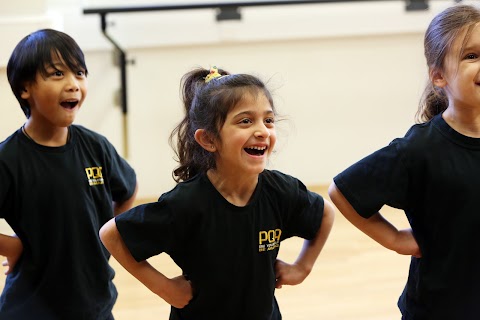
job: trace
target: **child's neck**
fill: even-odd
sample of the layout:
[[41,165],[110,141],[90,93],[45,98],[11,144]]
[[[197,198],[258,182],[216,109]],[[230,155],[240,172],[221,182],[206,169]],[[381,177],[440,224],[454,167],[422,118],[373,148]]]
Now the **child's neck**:
[[463,135],[474,138],[480,138],[480,110],[472,109],[463,109],[451,107],[448,107],[445,111],[442,116],[449,126],[455,130]]
[[208,178],[212,184],[221,195],[229,202],[237,206],[242,207],[249,203],[257,185],[258,181],[258,175],[253,176],[246,178],[240,178],[237,176],[232,176],[219,173],[217,170],[212,169],[207,172]]
[[45,146],[53,147],[57,147],[64,146],[68,142],[69,136],[69,127],[61,128],[57,128],[54,130],[43,130],[27,122],[22,127],[22,131],[25,136],[36,143]]

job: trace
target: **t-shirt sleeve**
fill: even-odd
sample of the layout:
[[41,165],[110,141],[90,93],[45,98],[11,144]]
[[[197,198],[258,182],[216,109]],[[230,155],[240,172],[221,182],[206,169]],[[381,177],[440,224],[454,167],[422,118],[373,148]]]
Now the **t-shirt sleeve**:
[[379,211],[383,205],[387,205],[401,209],[405,209],[408,189],[408,172],[405,165],[404,156],[404,152],[401,152],[402,148],[401,139],[396,139],[387,146],[377,151],[357,162],[335,177],[334,181],[337,187],[357,212],[363,217],[368,218]]
[[7,207],[7,199],[13,195],[9,195],[11,186],[11,176],[7,169],[6,165],[2,162],[0,162],[0,214],[0,218],[5,218],[5,213],[12,209]]
[[116,202],[122,202],[130,198],[133,194],[135,190],[136,184],[136,175],[134,169],[130,166],[126,160],[119,155],[113,145],[105,139],[106,148],[108,156],[109,162],[109,166],[108,177],[112,195],[112,200]]
[[115,217],[116,225],[119,232],[122,238],[133,257],[138,261],[142,261],[159,254],[163,252],[169,252],[174,242],[174,236],[176,233],[175,222],[174,220],[175,216],[170,209],[166,202],[161,199],[157,202],[139,205]]
[[324,204],[324,198],[318,194],[308,190],[300,180],[286,175],[288,184],[285,189],[285,194],[281,196],[282,201],[286,201],[288,210],[282,236],[283,239],[295,236],[310,240],[315,236],[320,227],[323,216]]
[[15,138],[18,134],[14,134],[8,139],[0,143],[0,218],[8,219],[12,217],[14,213],[17,209],[15,209],[15,200],[16,181],[19,181],[17,175],[22,174],[18,167],[21,159],[29,159],[28,156],[19,157],[18,149],[20,144]]

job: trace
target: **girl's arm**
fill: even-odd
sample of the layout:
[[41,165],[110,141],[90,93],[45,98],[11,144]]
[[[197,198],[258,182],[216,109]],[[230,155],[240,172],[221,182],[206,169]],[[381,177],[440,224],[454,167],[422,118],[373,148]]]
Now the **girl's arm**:
[[171,305],[177,308],[184,308],[192,298],[192,288],[189,281],[182,276],[180,276],[170,279],[166,277],[152,266],[146,261],[137,262],[133,257],[122,239],[116,225],[115,217],[106,223],[100,230],[100,238],[107,249],[112,255],[125,269],[142,283],[150,290],[159,296]]
[[414,237],[411,229],[399,230],[388,221],[378,212],[367,219],[358,214],[357,212],[339,190],[333,182],[328,191],[331,199],[339,210],[345,217],[349,221],[356,227],[364,233],[383,246],[388,249],[395,251],[400,254],[409,255],[420,257],[421,255],[418,245]]
[[301,251],[295,262],[291,264],[286,263],[281,260],[277,260],[275,267],[277,280],[276,284],[276,288],[280,288],[284,285],[296,285],[302,282],[310,274],[315,262],[326,242],[332,227],[334,220],[334,207],[328,202],[324,200],[324,210],[321,225],[314,238],[310,240],[305,240]]
[[128,210],[133,206],[136,196],[138,189],[138,182],[135,187],[135,188],[134,192],[130,198],[122,202],[113,202],[114,214],[115,216]]
[[3,266],[6,267],[5,274],[11,273],[21,255],[23,251],[23,245],[20,239],[16,236],[8,236],[0,233],[0,255],[5,256],[7,260],[2,263]]

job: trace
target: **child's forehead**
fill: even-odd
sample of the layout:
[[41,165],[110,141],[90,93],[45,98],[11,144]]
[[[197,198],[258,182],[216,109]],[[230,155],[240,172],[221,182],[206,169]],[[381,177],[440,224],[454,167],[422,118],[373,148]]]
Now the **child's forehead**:
[[462,36],[465,48],[466,47],[473,46],[477,46],[477,48],[480,44],[480,22],[478,22],[473,25],[472,25],[468,28],[463,28],[466,29],[462,31],[463,37]]
[[[44,61],[43,62],[43,69],[57,68],[68,69],[76,69],[80,67],[80,63],[76,61],[72,61],[69,63],[64,59],[59,51],[53,50],[52,50],[49,57]],[[71,64],[73,63],[74,65]]]
[[459,30],[457,37],[454,40],[451,46],[449,51],[454,54],[459,54],[467,49],[478,48],[480,47],[480,22],[466,26]]
[[45,64],[58,65],[66,65],[66,64],[60,52],[56,51],[57,50],[52,50],[50,55],[50,59],[44,63],[47,63]]
[[256,91],[248,91],[243,94],[241,98],[229,112],[229,116],[235,116],[242,113],[258,113],[256,112],[265,113],[273,113],[273,109],[270,102],[268,98],[264,92],[260,90]]

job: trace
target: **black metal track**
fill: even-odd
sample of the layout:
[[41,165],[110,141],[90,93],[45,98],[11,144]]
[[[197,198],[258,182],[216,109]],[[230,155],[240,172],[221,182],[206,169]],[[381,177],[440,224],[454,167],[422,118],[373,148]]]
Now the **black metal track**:
[[[121,83],[120,94],[121,92],[120,100],[123,117],[124,155],[128,157],[128,130],[126,117],[128,112],[127,99],[127,69],[126,67],[128,62],[125,51],[107,32],[106,14],[119,13],[132,13],[156,11],[162,11],[208,9],[220,9],[216,20],[241,19],[238,9],[242,7],[276,6],[289,5],[320,4],[332,3],[359,2],[384,2],[393,0],[296,0],[285,1],[253,1],[225,2],[190,4],[167,4],[155,6],[131,6],[123,7],[87,8],[83,10],[83,14],[99,14],[101,18],[101,27],[103,35],[113,44],[118,55],[120,71]],[[428,0],[405,0],[406,5],[405,7],[407,11],[428,9]],[[455,0],[456,3],[462,0]]]
[[[230,2],[218,3],[220,2],[193,4],[169,4],[154,6],[136,6],[118,7],[100,8],[84,9],[83,14],[96,14],[121,13],[155,11],[188,10],[201,9],[227,8],[238,7],[254,7],[263,6],[286,5],[316,4],[323,3],[334,3],[372,1],[380,2],[383,1],[393,1],[391,0],[303,0],[293,0],[289,1],[250,1]],[[423,0],[417,1],[414,0],[406,2],[416,2],[427,3]]]

